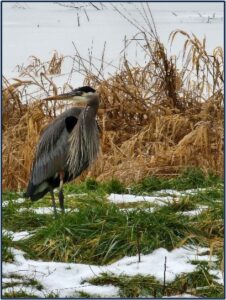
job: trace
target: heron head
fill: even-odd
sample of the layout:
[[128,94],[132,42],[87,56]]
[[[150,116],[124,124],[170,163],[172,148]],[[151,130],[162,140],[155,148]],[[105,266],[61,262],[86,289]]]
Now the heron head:
[[99,99],[98,92],[97,94],[96,90],[89,86],[84,86],[73,90],[72,91],[68,93],[64,93],[56,96],[46,98],[46,99],[43,100],[70,100],[80,104],[85,104],[90,105],[94,103],[98,103]]

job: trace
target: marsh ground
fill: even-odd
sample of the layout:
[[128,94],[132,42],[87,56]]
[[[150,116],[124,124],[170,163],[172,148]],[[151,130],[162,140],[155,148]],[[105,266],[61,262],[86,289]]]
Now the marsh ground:
[[50,197],[46,196],[43,200],[33,203],[26,201],[17,193],[5,192],[3,198],[3,297],[10,297],[120,297],[159,297],[176,295],[196,297],[221,298],[223,294],[223,181],[214,175],[205,176],[199,170],[191,170],[174,179],[165,179],[149,177],[138,183],[126,187],[116,180],[105,183],[99,183],[90,179],[78,185],[70,184],[65,187],[66,203],[66,212],[63,216],[59,211],[56,219],[52,213]]

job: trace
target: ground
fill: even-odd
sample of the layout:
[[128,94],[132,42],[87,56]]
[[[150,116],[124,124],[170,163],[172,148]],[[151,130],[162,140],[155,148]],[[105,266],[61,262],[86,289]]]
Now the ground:
[[201,171],[190,169],[177,178],[169,179],[150,177],[126,187],[116,180],[100,184],[90,178],[79,184],[69,184],[65,186],[66,212],[63,216],[59,210],[57,217],[54,216],[49,195],[34,204],[25,199],[19,193],[5,192],[3,198],[3,297],[10,297],[115,297],[162,297],[170,296],[223,298],[223,184],[221,179],[213,175],[204,176]]

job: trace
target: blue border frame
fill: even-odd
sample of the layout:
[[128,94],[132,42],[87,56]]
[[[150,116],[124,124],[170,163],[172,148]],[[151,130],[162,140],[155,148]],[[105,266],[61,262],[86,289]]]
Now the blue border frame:
[[184,3],[188,2],[188,3],[192,2],[197,3],[225,3],[225,1],[223,0],[215,0],[217,1],[211,0],[171,0],[156,0],[150,1],[146,0],[142,1],[137,0],[133,1],[127,0],[129,1],[119,1],[121,0],[115,1],[106,1],[108,0],[100,1],[70,1],[64,0],[62,1],[58,0],[52,1],[46,0],[48,1],[42,0],[33,0],[29,1],[25,0],[18,0],[14,1],[6,0],[2,0],[1,3],[26,3],[39,3],[39,2],[43,3],[62,2],[68,3],[70,2],[83,3],[87,3],[91,2],[98,3],[102,2],[105,3],[123,3],[133,2],[137,3],[141,2],[145,2],[168,3]]
[[[170,1],[172,0],[166,1],[167,0],[139,1],[97,1],[91,1],[91,2],[98,3],[102,2],[105,3],[111,2],[112,3],[123,2],[127,3],[128,2],[134,2],[138,3],[140,2],[169,3],[188,3],[192,2],[197,3],[224,3],[224,45],[225,46],[225,32],[226,22],[225,18],[226,12],[226,4],[224,0],[197,0],[199,1],[193,0],[188,1],[186,0],[178,0]],[[34,0],[35,1],[19,0],[14,1],[6,0],[2,0],[1,3],[1,46],[2,44],[2,29],[3,25],[2,21],[3,9],[3,3],[40,3],[63,2],[74,2],[79,3],[90,2],[90,1],[68,1],[62,0],[48,1],[42,0],[38,1]],[[1,190],[1,204],[2,202],[2,129],[1,132],[1,156],[0,160],[1,166],[0,176]],[[4,299],[2,295],[2,243],[1,244],[1,269],[0,267],[1,275],[1,299]],[[1,234],[0,241],[2,242],[2,204],[1,206],[1,215],[0,213],[1,221]],[[225,121],[226,121],[225,114],[225,106],[224,109],[224,142],[225,140],[225,132],[226,128]],[[226,169],[225,160],[225,151],[224,153],[224,175],[223,177],[225,182],[225,173]],[[37,298],[35,299],[73,299],[73,298]],[[1,64],[0,62],[1,68],[1,78],[3,74],[2,69],[2,46],[1,48]],[[224,283],[225,281],[225,273],[226,275],[225,269],[226,263],[224,259]],[[225,256],[226,241],[224,237],[224,258]],[[225,214],[225,202],[224,205],[224,225],[226,225]],[[92,298],[95,299],[121,299],[119,298]],[[226,294],[225,292],[226,288],[224,284],[224,298],[217,298],[220,299],[225,299]],[[4,298],[7,299],[31,299],[29,298]],[[3,109],[2,100],[1,103],[1,117],[2,117]],[[225,61],[224,64],[224,79],[226,74],[225,67]],[[144,298],[147,299],[163,299],[161,298]],[[225,98],[225,83],[224,85],[224,100]],[[224,48],[224,60],[225,58],[225,47]],[[213,298],[202,298],[205,299],[215,299]],[[1,92],[2,90],[2,80],[1,82]],[[224,196],[225,194],[225,184],[224,186]],[[180,299],[178,298],[169,298],[172,299]],[[185,299],[192,299],[190,298],[182,298]],[[80,298],[74,298],[75,300]],[[2,123],[2,118],[1,119],[1,125]],[[87,298],[81,298],[84,299],[89,299]],[[2,96],[2,91],[1,94]]]

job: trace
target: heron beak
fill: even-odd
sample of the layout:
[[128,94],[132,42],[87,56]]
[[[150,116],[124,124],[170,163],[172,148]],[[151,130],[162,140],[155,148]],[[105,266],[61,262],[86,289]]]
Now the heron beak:
[[55,100],[53,101],[63,100],[76,102],[78,104],[83,104],[87,102],[88,100],[86,95],[76,95],[76,93],[64,93],[66,94],[62,94],[54,96],[48,97],[42,100],[50,101]]

